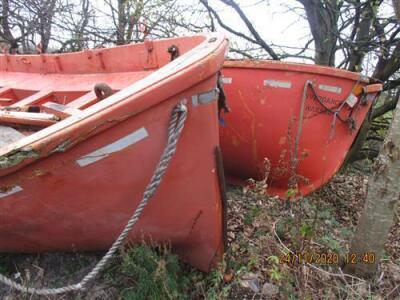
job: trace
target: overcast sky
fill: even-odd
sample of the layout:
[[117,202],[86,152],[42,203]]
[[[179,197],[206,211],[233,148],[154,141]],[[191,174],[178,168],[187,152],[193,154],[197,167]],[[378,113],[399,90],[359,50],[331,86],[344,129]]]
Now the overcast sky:
[[[255,0],[237,1],[240,3],[243,10],[256,28],[267,42],[279,45],[292,46],[297,46],[301,47],[310,37],[310,33],[307,21],[300,16],[302,10],[298,2],[293,0],[286,0],[282,1],[276,0],[265,1]],[[236,28],[243,28],[243,25],[236,13],[231,9],[225,5],[221,4],[219,0],[213,0],[209,3],[215,3],[215,6],[219,8],[224,21],[229,24],[236,25]]]
[[[295,0],[236,0],[261,36],[279,54],[282,52],[278,46],[285,46],[285,52],[297,53],[311,38],[311,35],[307,20],[305,18],[305,14],[301,4]],[[209,4],[218,11],[224,23],[232,27],[236,30],[246,32],[246,27],[233,9],[217,0],[209,0]],[[110,22],[110,17],[105,17],[110,15],[109,6],[105,4],[105,0],[92,0],[95,7],[98,12],[97,24],[105,24]],[[191,20],[196,23],[204,21],[204,15],[197,18],[191,14],[190,10],[205,9],[197,0],[177,0],[178,3],[182,3],[188,5],[187,13]],[[393,16],[392,0],[385,0],[382,11],[384,15]],[[311,63],[313,61],[301,59],[290,58],[287,60]],[[312,49],[304,54],[312,58],[313,55],[313,44],[308,45]],[[232,41],[238,43],[239,39],[227,33]],[[219,27],[220,32],[224,30]],[[78,0],[69,0],[72,1],[80,1]]]
[[[303,48],[306,42],[311,39],[311,33],[305,15],[304,11],[301,5],[297,0],[237,0],[246,14],[265,41],[269,44],[295,47],[291,50],[286,48],[287,51],[297,52],[296,47]],[[223,4],[218,0],[209,0],[209,3],[218,8],[222,18],[228,25],[233,25],[236,30],[246,28],[236,13],[230,8]],[[385,0],[380,8],[380,17],[386,17],[393,16],[394,12],[391,0]],[[286,60],[305,62],[309,63],[312,61],[294,58],[290,58]],[[313,56],[313,52],[309,51],[305,53],[308,56]],[[273,47],[274,50],[279,53],[279,48]],[[313,43],[309,47],[313,50]]]

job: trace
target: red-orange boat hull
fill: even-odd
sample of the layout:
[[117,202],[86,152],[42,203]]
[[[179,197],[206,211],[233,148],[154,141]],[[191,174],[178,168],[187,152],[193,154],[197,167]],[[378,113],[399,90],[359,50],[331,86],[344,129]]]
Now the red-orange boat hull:
[[[296,64],[268,61],[226,61],[223,68],[224,86],[231,112],[223,115],[225,125],[220,127],[221,145],[224,157],[225,169],[232,182],[239,182],[251,178],[258,180],[264,179],[266,173],[264,159],[268,159],[270,166],[267,191],[269,195],[285,198],[296,195],[306,195],[322,186],[336,173],[342,164],[377,94],[381,88],[381,84],[369,85],[369,79],[358,74],[337,69],[312,65]],[[335,115],[333,111],[342,106],[339,113]],[[314,95],[313,88],[318,95]],[[305,88],[307,80],[309,85]],[[305,98],[303,103],[303,93]]]
[[[68,251],[75,250],[105,250],[112,244],[137,206],[166,144],[168,122],[173,107],[182,101],[188,106],[188,117],[175,154],[156,194],[145,209],[141,218],[129,236],[131,242],[145,240],[154,243],[170,243],[174,251],[191,264],[206,272],[216,265],[223,253],[223,212],[215,154],[215,150],[219,145],[216,95],[207,103],[192,103],[193,96],[215,90],[218,70],[222,65],[227,42],[221,35],[156,41],[152,45],[152,51],[147,52],[144,44],[58,55],[0,57],[1,74],[0,87],[8,86],[17,91],[21,89],[69,93],[72,99],[90,90],[100,77],[118,91],[107,99],[0,150],[0,252]],[[132,83],[117,70],[104,70],[104,66],[114,66],[119,60],[122,68],[127,68],[126,62],[141,70],[136,75],[132,72],[124,75],[133,78]],[[172,44],[178,46],[183,56],[170,63],[167,49]],[[27,60],[32,69],[21,73],[11,73],[27,67]],[[74,73],[68,69],[75,60],[78,66]],[[48,68],[46,75],[36,71]],[[34,105],[41,105],[48,100],[40,100]],[[73,100],[67,98],[67,106]],[[17,64],[24,58],[26,63]]]

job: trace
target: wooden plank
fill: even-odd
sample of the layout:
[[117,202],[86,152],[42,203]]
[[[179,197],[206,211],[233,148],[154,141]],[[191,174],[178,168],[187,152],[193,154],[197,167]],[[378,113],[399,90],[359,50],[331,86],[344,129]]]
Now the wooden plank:
[[6,104],[9,103],[13,101],[14,100],[10,98],[6,98],[0,97],[0,104],[4,104],[2,103]]
[[[14,98],[4,97],[0,97],[0,106],[7,106],[11,104],[14,100]],[[0,96],[11,92],[12,94],[12,89],[8,87],[3,87],[1,88],[0,89]]]
[[44,90],[36,93],[17,102],[10,106],[11,107],[15,108],[18,107],[24,107],[28,106],[33,105],[46,98],[51,96],[53,92],[50,90]]
[[75,114],[76,114],[82,111],[81,110],[73,107],[68,106],[70,105],[65,105],[53,102],[47,102],[42,105],[42,108],[45,112],[53,114],[63,119]]
[[98,102],[97,98],[94,92],[92,91],[91,91],[76,99],[75,100],[68,103],[68,106],[73,108],[80,109],[84,109]]
[[37,126],[46,127],[56,123],[59,119],[58,117],[52,114],[44,113],[17,112],[11,111],[0,111],[0,123],[15,124],[19,124]]

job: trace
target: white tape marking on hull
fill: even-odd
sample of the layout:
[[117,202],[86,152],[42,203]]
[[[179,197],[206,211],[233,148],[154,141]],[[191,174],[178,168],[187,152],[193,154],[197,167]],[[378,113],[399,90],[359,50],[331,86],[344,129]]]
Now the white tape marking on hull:
[[147,137],[148,137],[148,131],[143,127],[126,136],[110,144],[96,150],[88,154],[83,156],[76,161],[79,166],[84,167],[105,158],[111,154],[122,150],[138,142]]
[[5,192],[1,192],[0,190],[0,198],[3,198],[19,192],[24,190],[19,186],[15,186],[9,190]]
[[342,93],[342,89],[341,87],[333,86],[328,85],[320,84],[319,87],[320,90],[322,90],[334,93],[340,94]]
[[223,77],[222,80],[224,84],[232,84],[232,78],[230,77]]
[[275,80],[267,79],[269,80],[264,80],[264,86],[267,86],[275,88],[283,88],[290,89],[292,86],[292,82],[287,81],[283,81]]

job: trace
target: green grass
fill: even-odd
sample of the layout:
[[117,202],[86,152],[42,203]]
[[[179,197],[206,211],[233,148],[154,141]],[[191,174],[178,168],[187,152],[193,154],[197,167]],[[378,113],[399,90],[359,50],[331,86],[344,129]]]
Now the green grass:
[[111,266],[106,272],[105,277],[109,284],[117,288],[119,296],[125,300],[140,300],[197,299],[227,299],[232,284],[226,284],[224,277],[224,272],[227,267],[225,260],[215,270],[208,274],[199,271],[182,263],[176,254],[172,254],[168,246],[153,248],[146,245],[140,245],[131,248],[122,253],[122,261],[120,264]]
[[127,288],[122,291],[122,298],[127,300],[152,299],[156,300],[173,299],[188,299],[185,295],[190,281],[185,278],[182,274],[181,265],[176,255],[171,254],[167,248],[158,249],[158,251],[146,246],[142,245],[129,250],[123,256],[123,261],[120,267],[120,271],[124,276],[129,278],[133,281],[132,288]]
[[260,207],[256,206],[252,206],[249,211],[245,214],[244,219],[244,224],[246,225],[250,225],[254,222],[255,218],[256,218],[262,213],[262,209]]
[[5,262],[7,258],[3,257],[5,256],[0,255],[0,272],[1,274],[5,274],[6,275],[10,273],[10,271],[8,267]]

